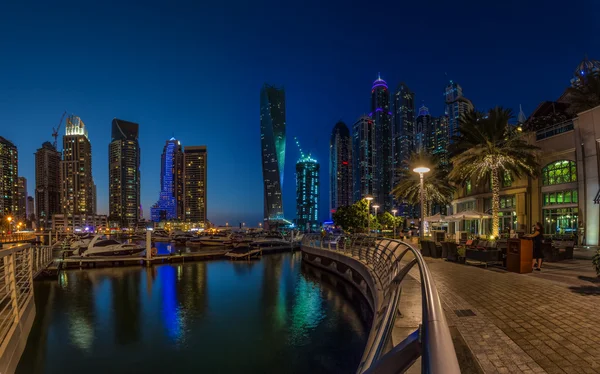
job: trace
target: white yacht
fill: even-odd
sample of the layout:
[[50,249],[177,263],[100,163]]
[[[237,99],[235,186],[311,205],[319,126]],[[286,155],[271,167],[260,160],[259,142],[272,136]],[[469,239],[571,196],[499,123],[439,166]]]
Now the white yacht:
[[279,233],[268,233],[263,236],[256,238],[251,244],[252,247],[256,247],[267,248],[272,247],[289,246],[291,242],[287,240]]
[[93,256],[124,256],[136,254],[142,252],[146,247],[135,244],[121,243],[113,239],[103,239],[101,235],[96,235],[86,247],[79,247],[72,252],[74,256],[88,257]]
[[230,245],[232,242],[231,234],[226,234],[216,233],[218,234],[201,236],[195,239],[194,238],[194,242],[204,246],[217,246]]
[[154,230],[152,234],[152,241],[159,242],[169,242],[173,241],[173,240],[167,231],[163,230]]

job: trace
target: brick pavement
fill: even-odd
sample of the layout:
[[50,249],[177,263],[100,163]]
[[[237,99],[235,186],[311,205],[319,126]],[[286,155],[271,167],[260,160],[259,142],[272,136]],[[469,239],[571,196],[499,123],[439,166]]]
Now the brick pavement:
[[[574,276],[568,277],[564,269],[555,270],[561,272],[559,282],[552,278],[550,265],[540,273],[521,275],[494,269],[488,269],[446,262],[438,259],[427,259],[441,297],[449,324],[457,327],[485,373],[600,373],[600,284]],[[476,316],[458,316],[454,311],[471,309]],[[588,282],[579,287],[571,282]]]

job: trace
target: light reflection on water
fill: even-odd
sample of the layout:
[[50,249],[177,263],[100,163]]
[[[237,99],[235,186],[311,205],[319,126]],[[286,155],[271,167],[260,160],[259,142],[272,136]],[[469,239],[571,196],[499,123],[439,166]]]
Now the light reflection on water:
[[166,265],[143,268],[137,267],[75,270],[62,273],[57,281],[35,282],[37,316],[17,373],[130,373],[178,373],[189,372],[222,373],[351,373],[356,369],[366,340],[365,325],[353,305],[333,287],[306,273],[300,265],[300,253],[263,256],[261,261],[245,262],[216,261]]

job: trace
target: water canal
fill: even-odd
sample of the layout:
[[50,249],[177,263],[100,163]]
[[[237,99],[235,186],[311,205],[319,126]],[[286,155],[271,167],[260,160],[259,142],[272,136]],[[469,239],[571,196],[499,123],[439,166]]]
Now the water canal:
[[72,270],[61,273],[58,279],[35,282],[37,316],[17,370],[18,374],[53,373],[220,373],[353,373],[359,363],[368,333],[364,302],[346,286],[333,286],[328,275],[302,263],[299,252],[268,255],[257,261],[247,262],[212,261],[156,266],[148,268],[136,267]]

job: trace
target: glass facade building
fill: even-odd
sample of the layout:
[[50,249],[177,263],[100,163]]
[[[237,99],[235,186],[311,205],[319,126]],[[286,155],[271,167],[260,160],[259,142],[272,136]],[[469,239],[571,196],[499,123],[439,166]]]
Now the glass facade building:
[[284,175],[285,154],[286,142],[286,126],[285,93],[284,89],[265,84],[261,90],[260,97],[260,116],[261,134],[262,166],[264,189],[264,220],[268,222],[272,221],[276,222],[284,219],[282,196],[282,190]]
[[168,220],[183,220],[183,191],[184,187],[183,182],[184,158],[182,147],[179,141],[174,138],[170,138],[165,144],[161,158],[161,176],[160,181],[161,189],[159,199],[155,205],[151,207],[151,221],[158,222]]
[[206,227],[207,219],[207,146],[184,146],[184,188],[184,218],[186,222],[197,223],[202,227]]
[[404,83],[400,83],[397,88],[394,94],[394,115],[393,120],[394,136],[393,134],[394,141],[393,145],[394,153],[394,171],[401,167],[415,149],[415,105],[414,101],[415,95]]
[[382,212],[391,210],[393,201],[391,193],[393,183],[394,171],[393,136],[392,119],[392,114],[390,106],[390,93],[386,82],[380,77],[373,82],[371,94],[371,111],[370,115],[375,124],[375,145],[377,152],[375,155],[375,173],[377,173],[377,180],[378,186],[374,194],[374,202],[382,205]]
[[60,166],[61,162],[61,156],[52,143],[45,141],[35,154],[35,197],[36,207],[35,214],[39,228],[50,228],[53,215],[58,214],[62,211],[61,196]]
[[445,99],[445,114],[448,118],[448,129],[449,143],[452,143],[452,137],[458,134],[459,120],[462,114],[474,108],[473,105],[470,100],[469,100],[463,96],[462,87],[451,80],[447,86],[444,93]]
[[70,216],[76,214],[93,214],[93,189],[92,166],[92,148],[85,125],[79,117],[74,115],[67,116],[65,124],[66,128],[66,133],[63,137],[63,155],[61,163],[61,191],[62,213]]
[[18,210],[18,151],[16,146],[10,141],[0,136],[0,215],[8,215],[17,214]]
[[139,124],[114,118],[112,122],[112,140],[109,147],[109,220],[115,222],[119,222],[122,228],[134,228],[140,219],[140,162],[141,152],[138,140],[139,130]]
[[27,181],[25,177],[19,176],[18,179],[18,197],[17,212],[15,212],[15,215],[23,219],[27,219],[27,199],[28,195],[27,190]]
[[344,206],[348,206],[352,204],[352,194],[353,188],[352,181],[352,139],[348,128],[344,122],[338,122],[335,126],[332,133],[330,141],[330,164],[329,168],[330,176],[330,219],[332,213],[339,207]]
[[367,195],[375,196],[377,192],[377,175],[375,172],[375,158],[376,154],[375,139],[375,125],[371,117],[365,115],[359,118],[353,125],[352,146],[353,189],[353,202],[361,200]]
[[319,180],[319,165],[317,161],[309,156],[300,158],[296,165],[296,206],[297,224],[300,229],[305,229],[316,228],[319,223],[318,217],[319,207],[319,191],[320,187]]

